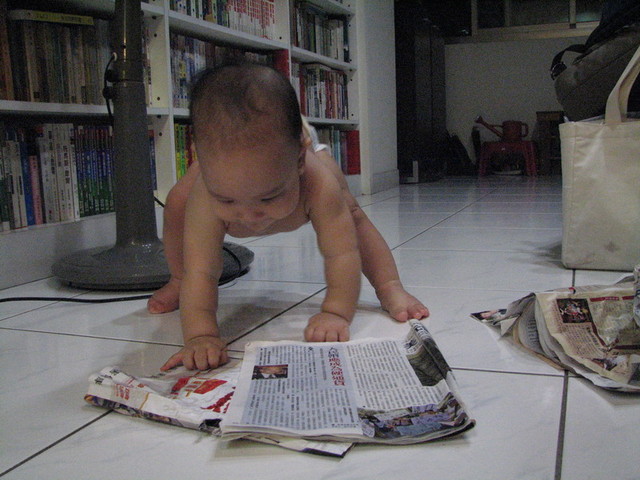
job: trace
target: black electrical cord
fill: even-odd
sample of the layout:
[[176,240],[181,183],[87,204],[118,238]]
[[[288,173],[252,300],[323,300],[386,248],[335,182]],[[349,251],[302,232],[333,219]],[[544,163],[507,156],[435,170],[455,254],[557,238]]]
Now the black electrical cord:
[[[151,298],[151,294],[142,295],[127,297],[114,297],[99,299],[86,299],[71,297],[43,297],[37,296],[0,298],[0,303],[15,301],[55,301],[64,302],[87,303],[107,303],[147,299]],[[243,271],[242,262],[238,256],[229,248],[224,245],[221,248],[237,263],[237,271],[231,276],[223,281],[219,281],[218,285],[221,286],[226,285],[236,280],[240,277]],[[154,196],[155,201],[164,208],[164,204]]]
[[[0,298],[0,303],[20,301],[47,301],[62,302],[85,303],[108,303],[146,299],[151,298],[151,294],[126,297],[114,297],[98,299],[85,299],[73,297],[45,297],[37,296],[15,297]],[[242,275],[242,263],[238,256],[230,249],[223,245],[222,249],[231,256],[237,264],[237,271],[229,278],[223,281],[220,281],[218,285],[223,286],[236,280]]]

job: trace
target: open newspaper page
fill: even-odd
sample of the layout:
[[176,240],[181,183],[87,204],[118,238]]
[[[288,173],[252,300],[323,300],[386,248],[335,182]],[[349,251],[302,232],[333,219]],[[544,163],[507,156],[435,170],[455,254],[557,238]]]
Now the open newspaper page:
[[265,432],[298,437],[359,442],[416,443],[457,433],[471,427],[474,423],[460,400],[451,371],[427,330],[420,322],[410,321],[410,332],[405,341],[394,339],[369,339],[343,343],[255,342],[247,345],[244,359],[234,399],[221,425],[223,435],[241,436],[247,433]]
[[[89,386],[85,399],[88,403],[134,417],[139,417],[219,435],[219,425],[233,397],[240,369],[240,361],[233,359],[227,364],[214,370],[195,371],[180,367],[148,377],[136,377],[128,374],[117,367],[107,367],[89,378]],[[292,450],[340,457],[344,456],[352,444],[348,442],[312,442],[301,439],[256,434],[246,436],[246,439],[275,445]]]
[[565,354],[575,361],[603,377],[618,383],[632,391],[640,391],[640,329],[633,317],[634,288],[632,283],[622,283],[617,285],[603,286],[577,287],[566,291],[555,291],[536,294],[539,311],[549,333],[561,346]]

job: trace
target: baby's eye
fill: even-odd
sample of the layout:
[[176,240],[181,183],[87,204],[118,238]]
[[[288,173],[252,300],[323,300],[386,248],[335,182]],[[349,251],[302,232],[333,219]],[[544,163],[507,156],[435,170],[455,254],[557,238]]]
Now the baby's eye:
[[229,205],[234,203],[234,200],[228,199],[223,199],[219,198],[216,200],[220,203],[224,204]]
[[270,197],[261,199],[261,202],[264,203],[268,203],[273,201],[277,199],[280,195],[281,194],[277,194],[277,195]]

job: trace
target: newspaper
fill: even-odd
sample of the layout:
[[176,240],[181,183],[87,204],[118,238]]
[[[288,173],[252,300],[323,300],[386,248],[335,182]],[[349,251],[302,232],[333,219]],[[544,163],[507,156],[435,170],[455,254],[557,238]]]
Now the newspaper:
[[634,269],[634,301],[633,305],[634,319],[637,325],[640,327],[640,265],[637,265]]
[[640,392],[640,327],[634,319],[634,304],[638,295],[637,285],[629,278],[615,285],[598,285],[569,288],[531,294],[510,304],[507,309],[475,313],[471,316],[494,326],[500,326],[502,335],[508,335],[519,345],[558,367],[570,370],[590,380],[596,385],[604,388],[630,392]]
[[[89,388],[84,400],[93,405],[111,409],[122,414],[149,419],[169,424],[198,430],[216,435],[220,434],[219,425],[227,410],[234,393],[240,367],[240,360],[232,360],[227,364],[215,370],[199,371],[191,371],[181,367],[149,377],[137,377],[127,374],[117,367],[107,367],[89,378]],[[246,439],[275,445],[292,450],[341,457],[345,455],[352,445],[348,442],[312,442],[294,438],[285,438],[274,435],[246,435]]]
[[320,440],[336,440],[367,443],[405,444],[422,442],[462,432],[475,424],[460,399],[453,374],[426,328],[419,321],[410,321],[410,331],[404,341],[393,339],[367,339],[342,343],[266,342],[255,342],[247,345],[234,398],[220,426],[223,437],[233,438],[250,433],[274,434]]

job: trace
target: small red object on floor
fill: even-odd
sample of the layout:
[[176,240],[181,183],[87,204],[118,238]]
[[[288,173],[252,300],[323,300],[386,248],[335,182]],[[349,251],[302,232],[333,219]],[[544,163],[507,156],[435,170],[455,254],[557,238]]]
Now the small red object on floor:
[[478,168],[479,177],[486,175],[491,157],[495,154],[520,154],[524,158],[525,166],[525,171],[528,176],[536,176],[537,172],[536,163],[535,147],[533,142],[524,140],[515,142],[503,141],[490,141],[482,143],[481,153]]

